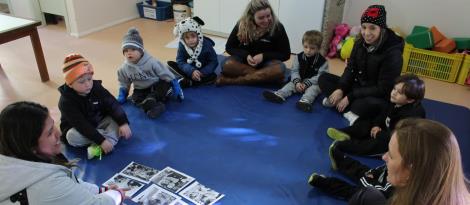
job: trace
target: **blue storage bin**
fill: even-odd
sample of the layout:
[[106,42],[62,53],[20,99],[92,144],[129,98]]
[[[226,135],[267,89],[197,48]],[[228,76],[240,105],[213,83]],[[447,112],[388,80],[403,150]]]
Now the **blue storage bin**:
[[143,5],[143,2],[137,3],[137,7],[140,17],[143,18],[153,19],[159,21],[161,21],[173,18],[173,15],[172,6],[170,2],[157,1],[157,7],[154,7],[150,5]]

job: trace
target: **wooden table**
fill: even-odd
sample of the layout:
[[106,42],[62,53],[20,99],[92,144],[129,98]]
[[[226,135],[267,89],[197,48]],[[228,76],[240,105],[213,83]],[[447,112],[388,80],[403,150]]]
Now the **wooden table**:
[[41,21],[36,21],[15,17],[10,16],[8,15],[0,14],[0,44],[6,43],[26,36],[30,36],[31,41],[33,48],[42,83],[49,80],[49,76],[42,49],[37,29],[37,26],[41,25]]

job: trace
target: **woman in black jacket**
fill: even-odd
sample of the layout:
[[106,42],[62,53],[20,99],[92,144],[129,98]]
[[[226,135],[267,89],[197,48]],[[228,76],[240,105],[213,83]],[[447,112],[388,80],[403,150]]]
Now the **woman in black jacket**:
[[216,81],[216,85],[241,84],[281,83],[284,81],[284,74],[286,69],[283,61],[287,61],[290,57],[291,52],[288,37],[283,25],[279,22],[267,0],[251,0],[246,9],[243,15],[233,29],[226,43],[226,51],[231,55],[222,66],[222,73]]
[[380,5],[370,5],[364,12],[361,18],[361,34],[358,40],[356,41],[346,67],[341,77],[331,74],[326,73],[319,78],[319,86],[323,93],[328,97],[323,100],[323,105],[329,107],[335,106],[338,111],[344,114],[351,124],[359,117],[369,117],[379,112],[387,102],[395,80],[400,74],[403,62],[402,55],[404,45],[404,41],[386,26],[386,12],[384,6]]

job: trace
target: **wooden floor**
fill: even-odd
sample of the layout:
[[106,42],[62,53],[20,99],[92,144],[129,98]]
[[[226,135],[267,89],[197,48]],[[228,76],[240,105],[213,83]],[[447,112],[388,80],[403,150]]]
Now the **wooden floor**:
[[[49,107],[55,119],[59,116],[57,106],[59,95],[57,89],[64,81],[61,69],[63,60],[66,54],[73,52],[80,53],[94,65],[95,71],[94,78],[102,80],[105,87],[113,94],[117,93],[118,87],[116,69],[124,60],[120,46],[122,37],[130,26],[137,27],[143,36],[145,49],[163,62],[174,59],[176,55],[176,49],[165,48],[165,45],[173,39],[172,33],[174,22],[160,22],[144,19],[136,19],[80,38],[68,36],[63,24],[40,27],[39,33],[51,80],[45,83],[41,83],[31,43],[29,38],[23,38],[15,41],[0,45],[0,82],[1,86],[0,93],[0,109],[13,102],[23,100],[35,101]],[[464,106],[470,109],[470,87],[428,79],[426,79],[426,98]],[[329,61],[331,73],[340,74],[344,68],[344,63],[340,60],[334,59]]]

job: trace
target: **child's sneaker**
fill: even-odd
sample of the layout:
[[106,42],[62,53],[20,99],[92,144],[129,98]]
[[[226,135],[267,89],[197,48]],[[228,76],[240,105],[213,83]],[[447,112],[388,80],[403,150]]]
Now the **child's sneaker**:
[[342,115],[349,121],[351,127],[353,125],[355,121],[360,117],[354,113],[350,111],[347,112]]
[[166,109],[164,104],[161,102],[157,102],[155,106],[154,106],[150,109],[148,110],[146,114],[148,115],[148,117],[153,119],[161,115],[165,110]]
[[337,165],[334,154],[335,154],[336,144],[337,141],[334,141],[329,147],[329,156],[331,164],[331,168],[334,170],[338,170]]
[[88,146],[87,151],[87,155],[88,159],[93,159],[91,158],[98,157],[100,161],[102,157],[102,150],[100,146],[96,144],[91,144],[93,145]]
[[296,103],[296,107],[301,110],[305,112],[312,112],[312,104],[305,100],[302,100],[302,99]]
[[332,139],[336,141],[339,141],[350,140],[350,136],[347,134],[341,131],[334,128],[328,128],[327,131],[327,135]]
[[312,186],[317,187],[321,186],[322,182],[323,181],[327,178],[323,175],[321,175],[315,172],[311,174],[308,180],[308,184],[310,184]]
[[264,91],[263,94],[264,98],[269,101],[271,102],[278,103],[283,103],[285,100],[286,99],[276,93],[271,91]]
[[326,107],[334,107],[334,104],[331,103],[327,97],[325,97],[322,102],[322,105]]

